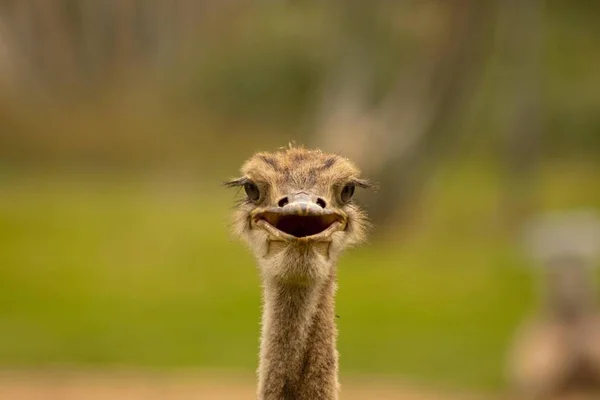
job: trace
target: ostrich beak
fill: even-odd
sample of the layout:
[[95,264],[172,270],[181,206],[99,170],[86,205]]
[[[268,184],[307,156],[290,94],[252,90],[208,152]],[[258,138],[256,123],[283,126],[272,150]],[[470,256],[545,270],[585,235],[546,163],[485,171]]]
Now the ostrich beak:
[[286,200],[282,206],[256,210],[252,215],[252,223],[268,232],[275,240],[292,241],[326,241],[334,232],[345,229],[347,225],[347,215],[340,210],[323,207],[324,202],[314,201],[309,194],[301,192],[296,194],[286,196]]

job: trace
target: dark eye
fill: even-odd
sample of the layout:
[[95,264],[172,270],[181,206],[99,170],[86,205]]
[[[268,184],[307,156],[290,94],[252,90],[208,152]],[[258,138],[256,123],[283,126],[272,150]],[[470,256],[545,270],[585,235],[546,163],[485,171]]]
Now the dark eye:
[[349,202],[352,198],[354,194],[355,190],[355,185],[351,183],[344,186],[341,192],[340,197],[343,203],[345,203]]
[[252,182],[246,182],[244,185],[244,189],[248,197],[251,201],[257,201],[260,197],[260,192],[257,186],[257,185]]

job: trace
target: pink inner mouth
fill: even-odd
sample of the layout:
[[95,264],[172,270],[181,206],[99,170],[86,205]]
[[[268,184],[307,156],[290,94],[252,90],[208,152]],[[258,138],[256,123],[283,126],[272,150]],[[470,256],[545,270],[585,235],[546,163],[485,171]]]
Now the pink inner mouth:
[[325,231],[336,222],[343,222],[342,216],[334,213],[318,215],[303,215],[289,214],[267,211],[256,216],[256,220],[263,220],[280,231],[295,237],[300,238],[316,235]]

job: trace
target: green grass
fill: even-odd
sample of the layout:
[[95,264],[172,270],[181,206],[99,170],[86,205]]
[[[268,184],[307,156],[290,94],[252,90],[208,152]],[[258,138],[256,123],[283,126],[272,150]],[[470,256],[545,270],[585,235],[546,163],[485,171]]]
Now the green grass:
[[[13,176],[0,185],[0,364],[9,367],[35,367],[67,364],[101,366],[129,365],[152,368],[217,367],[254,371],[257,359],[260,297],[259,283],[252,255],[228,235],[227,218],[235,193],[218,189],[218,180],[189,184],[111,181],[86,182],[82,179]],[[415,226],[402,241],[391,237],[344,255],[340,265],[340,287],[337,306],[342,373],[402,376],[428,383],[477,388],[501,388],[504,354],[516,325],[532,305],[531,276],[525,260],[497,222],[498,186],[493,174],[479,168],[447,170],[433,181],[421,205]],[[557,207],[600,205],[595,173],[588,167],[572,165],[547,169],[540,182],[543,205]]]

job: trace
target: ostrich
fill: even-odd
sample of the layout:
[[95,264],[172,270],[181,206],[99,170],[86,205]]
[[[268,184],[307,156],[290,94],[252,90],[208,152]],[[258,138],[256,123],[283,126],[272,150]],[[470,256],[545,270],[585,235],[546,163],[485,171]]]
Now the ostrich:
[[596,305],[593,277],[590,270],[595,258],[600,250],[600,220],[595,213],[587,211],[572,211],[547,215],[530,223],[525,232],[526,245],[531,255],[542,264],[543,285],[541,291],[542,309],[536,318],[531,318],[517,333],[510,357],[510,372],[513,385],[522,397],[528,399],[555,399],[559,396],[594,395],[596,399],[600,393],[600,314]]
[[355,187],[370,187],[366,180],[360,178],[359,171],[350,161],[340,156],[291,145],[274,153],[260,152],[251,157],[241,168],[242,176],[225,183],[230,187],[243,187],[246,196],[235,209],[233,224],[236,232],[249,246],[258,262],[263,289],[262,325],[257,395],[260,400],[330,400],[338,398],[338,356],[336,346],[337,329],[335,325],[334,300],[336,288],[336,263],[343,250],[364,241],[368,221],[365,214],[353,201]]

